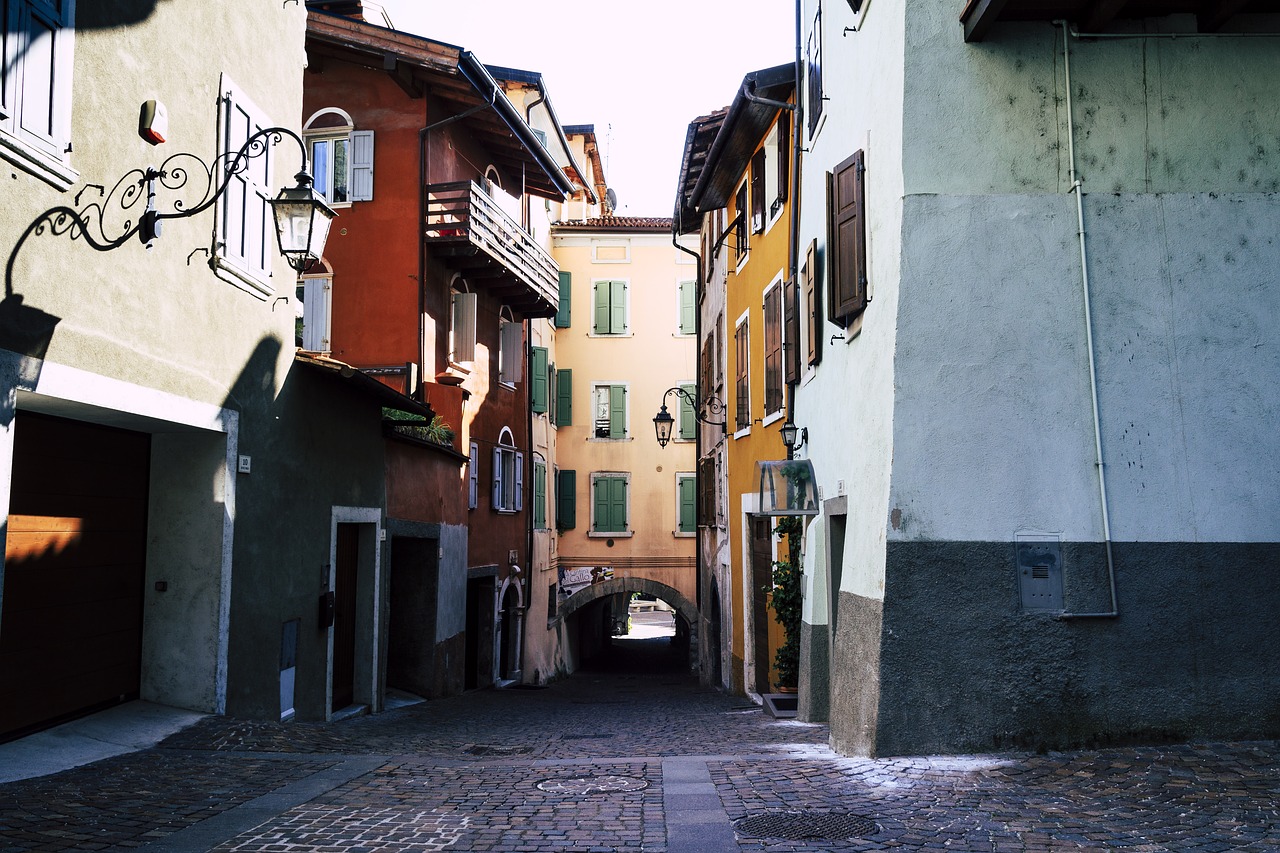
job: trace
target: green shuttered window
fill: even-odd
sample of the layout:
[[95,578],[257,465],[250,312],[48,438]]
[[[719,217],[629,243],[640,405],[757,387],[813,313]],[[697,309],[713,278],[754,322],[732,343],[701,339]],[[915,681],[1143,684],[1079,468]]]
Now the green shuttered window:
[[557,529],[562,531],[576,528],[576,469],[558,470],[556,481],[556,521]]
[[621,335],[627,333],[627,285],[625,281],[605,280],[595,282],[595,295],[593,332],[598,335]]
[[549,388],[548,363],[548,350],[543,347],[533,346],[531,350],[532,365],[531,388],[531,398],[532,411],[536,413],[546,413],[548,409],[548,392]]
[[572,383],[572,369],[559,369],[557,373],[557,400],[556,425],[561,426],[572,425],[572,402],[573,398]]
[[562,270],[559,274],[559,300],[557,313],[554,322],[556,328],[569,328],[571,324],[571,307],[572,273]]
[[592,531],[599,533],[627,533],[627,513],[628,481],[626,475],[595,475],[592,480],[593,500],[593,510]]
[[678,475],[678,532],[683,533],[696,533],[696,517],[697,483],[696,477],[691,474]]

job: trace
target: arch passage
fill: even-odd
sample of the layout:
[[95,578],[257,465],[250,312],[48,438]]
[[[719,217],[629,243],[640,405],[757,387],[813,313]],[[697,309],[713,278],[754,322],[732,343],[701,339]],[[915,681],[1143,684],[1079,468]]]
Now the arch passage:
[[666,602],[673,607],[690,627],[697,625],[698,610],[686,597],[673,587],[642,577],[623,577],[592,584],[576,592],[560,603],[558,610],[559,618],[565,619],[581,608],[597,600],[620,593],[637,592],[656,597]]

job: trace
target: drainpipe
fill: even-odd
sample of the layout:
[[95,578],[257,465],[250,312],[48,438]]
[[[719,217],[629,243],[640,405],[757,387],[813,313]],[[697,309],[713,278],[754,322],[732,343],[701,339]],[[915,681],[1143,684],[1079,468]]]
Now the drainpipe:
[[1084,314],[1090,385],[1095,454],[1103,532],[1110,591],[1111,610],[1103,612],[1064,612],[1059,616],[1064,619],[1083,618],[1113,618],[1118,616],[1115,574],[1099,410],[1097,371],[1091,312],[1088,255],[1084,220],[1082,180],[1078,177],[1074,144],[1073,106],[1069,48],[1071,34],[1067,21],[1054,21],[1063,28],[1064,72],[1065,79],[1070,192],[1075,194],[1084,306]]
[[[792,312],[799,325],[800,319],[798,268],[799,248],[799,227],[801,184],[800,176],[802,147],[801,142],[802,118],[801,95],[803,80],[801,19],[803,0],[795,0],[795,14],[794,105],[782,105],[791,110],[792,128],[792,158],[790,174],[790,216],[788,270],[792,284],[793,298]],[[794,423],[795,383],[788,383],[786,407],[788,419]],[[799,362],[798,340],[791,344],[797,348],[795,359]],[[788,460],[794,456],[793,448],[787,448]]]
[[[702,258],[699,253],[680,245],[678,239],[682,224],[680,214],[681,200],[677,200],[676,217],[673,221],[672,244],[678,250],[692,256],[696,265],[695,280],[695,340],[700,345],[702,340],[701,317],[701,302],[703,286],[702,277],[703,273]],[[701,502],[695,494],[695,605],[700,611],[702,606],[702,580],[704,569],[697,511],[697,507]],[[695,434],[695,484],[697,476],[697,469],[702,457],[702,443],[701,430],[702,424],[698,424]],[[695,351],[695,389],[703,388],[703,378],[700,373],[702,363],[699,354]]]

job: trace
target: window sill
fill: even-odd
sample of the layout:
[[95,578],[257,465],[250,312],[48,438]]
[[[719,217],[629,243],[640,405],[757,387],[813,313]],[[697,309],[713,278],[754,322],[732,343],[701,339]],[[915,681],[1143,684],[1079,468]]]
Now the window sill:
[[215,255],[211,263],[216,276],[261,299],[265,299],[273,295],[275,291],[270,282],[252,275],[221,256]]
[[691,539],[696,537],[696,532],[687,532],[673,531],[673,538],[682,539]]
[[767,426],[778,421],[783,419],[784,415],[784,411],[780,409],[770,414],[766,415],[762,422],[762,426]]
[[600,532],[592,531],[587,534],[588,538],[595,539],[617,539],[632,538],[635,533],[631,531],[615,532]]
[[630,338],[634,337],[634,333],[630,331],[619,333],[600,333],[592,331],[588,333],[588,338]]
[[743,438],[749,436],[751,433],[751,427],[746,427],[741,429],[737,430],[733,433],[733,437],[735,440]]
[[623,443],[635,440],[632,437],[628,436],[620,438],[607,438],[591,436],[586,439],[590,442],[607,443]]
[[59,191],[67,191],[79,180],[80,174],[65,161],[39,149],[25,143],[8,133],[0,130],[0,157],[17,167],[46,182]]

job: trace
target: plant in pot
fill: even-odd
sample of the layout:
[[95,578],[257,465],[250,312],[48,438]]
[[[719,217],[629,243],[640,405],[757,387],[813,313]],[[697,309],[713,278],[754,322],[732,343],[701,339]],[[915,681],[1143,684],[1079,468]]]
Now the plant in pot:
[[797,516],[783,516],[778,521],[773,532],[781,538],[785,536],[787,541],[787,557],[773,562],[769,605],[784,633],[784,641],[775,654],[774,664],[778,677],[778,689],[786,691],[796,689],[798,684],[800,643],[800,625],[802,613],[802,589],[801,585],[802,567],[799,540],[801,524]]

